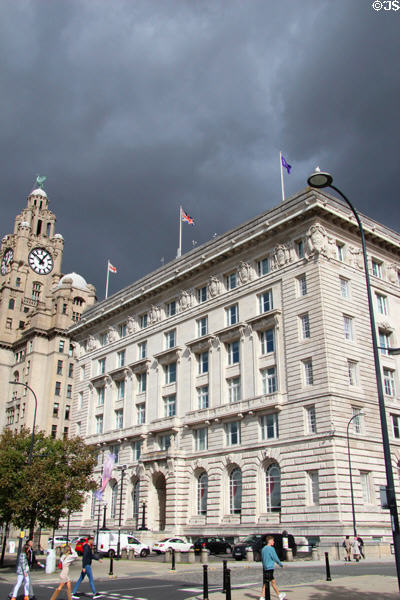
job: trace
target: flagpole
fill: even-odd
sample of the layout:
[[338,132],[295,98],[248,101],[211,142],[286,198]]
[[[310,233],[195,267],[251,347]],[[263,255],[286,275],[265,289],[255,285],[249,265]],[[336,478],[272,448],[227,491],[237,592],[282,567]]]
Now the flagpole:
[[182,239],[182,208],[180,205],[179,214],[179,245],[177,253],[177,258],[181,257]]
[[282,200],[283,203],[285,199],[284,182],[283,172],[282,157],[282,152],[280,152],[280,164],[281,182]]
[[109,260],[107,260],[107,273],[106,284],[105,299],[109,298],[108,297],[108,293],[109,279]]

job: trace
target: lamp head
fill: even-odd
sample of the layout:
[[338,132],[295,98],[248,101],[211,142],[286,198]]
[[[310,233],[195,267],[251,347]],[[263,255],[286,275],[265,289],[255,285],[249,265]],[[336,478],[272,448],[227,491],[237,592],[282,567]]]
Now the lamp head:
[[309,177],[307,181],[309,186],[318,189],[328,187],[333,183],[333,177],[329,173],[320,171],[319,167],[316,167],[315,172]]

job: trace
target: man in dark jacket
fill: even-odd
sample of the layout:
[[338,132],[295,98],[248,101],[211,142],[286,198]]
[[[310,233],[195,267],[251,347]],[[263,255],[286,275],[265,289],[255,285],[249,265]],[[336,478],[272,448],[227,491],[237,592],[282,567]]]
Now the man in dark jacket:
[[[86,574],[89,579],[89,583],[93,593],[93,599],[101,598],[101,594],[97,593],[95,588],[91,564],[93,559],[95,560],[99,560],[98,556],[94,555],[92,550],[93,546],[94,538],[90,536],[87,538],[87,542],[83,546],[82,569],[80,576],[75,585],[72,594],[72,598],[78,599],[77,591],[80,585]],[[101,560],[98,562],[102,562]]]

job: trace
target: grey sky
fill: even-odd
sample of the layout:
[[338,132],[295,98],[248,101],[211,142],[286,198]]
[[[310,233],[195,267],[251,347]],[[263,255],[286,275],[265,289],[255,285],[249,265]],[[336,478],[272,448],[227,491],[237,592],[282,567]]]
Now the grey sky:
[[349,196],[359,210],[398,230],[399,67],[400,11],[375,11],[370,0],[34,0],[0,0],[0,55],[4,58],[0,74],[0,137],[2,164],[2,235],[11,231],[15,214],[23,208],[38,173],[48,176],[44,186],[58,220],[57,229],[65,238],[63,272],[77,271],[97,287],[99,299],[104,296],[107,257],[119,270],[110,280],[110,294],[127,284],[175,257],[178,243],[178,212],[180,203],[195,219],[196,227],[183,226],[184,251],[192,248],[192,239],[200,244],[280,202],[279,150],[283,151],[294,169],[285,181],[287,197],[305,187],[307,177],[317,164],[334,174],[336,184]]

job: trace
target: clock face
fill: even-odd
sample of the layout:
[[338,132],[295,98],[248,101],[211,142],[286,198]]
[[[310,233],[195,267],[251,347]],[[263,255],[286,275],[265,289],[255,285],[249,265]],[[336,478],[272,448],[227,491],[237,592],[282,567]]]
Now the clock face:
[[28,258],[28,262],[33,271],[38,274],[43,275],[50,273],[53,268],[53,259],[50,253],[46,249],[42,248],[34,248],[29,254]]
[[1,264],[1,275],[5,275],[7,271],[7,269],[9,265],[13,259],[13,251],[11,248],[7,249],[6,249],[3,255],[2,261]]

